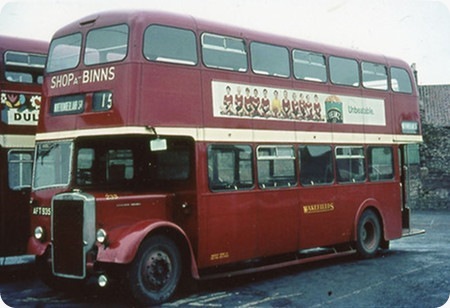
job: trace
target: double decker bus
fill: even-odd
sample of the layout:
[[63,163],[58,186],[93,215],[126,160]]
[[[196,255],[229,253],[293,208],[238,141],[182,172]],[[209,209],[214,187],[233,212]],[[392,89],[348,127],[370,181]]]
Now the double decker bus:
[[157,304],[171,298],[182,278],[208,279],[248,273],[356,253],[364,257],[373,257],[380,248],[388,248],[390,241],[410,232],[405,178],[408,145],[422,141],[417,90],[410,66],[398,59],[222,25],[185,16],[153,11],[116,11],[95,14],[73,22],[56,32],[50,46],[44,84],[44,97],[38,127],[31,201],[32,223],[28,251],[36,256],[42,277],[49,285],[69,288],[95,275],[101,287],[116,279],[122,279],[136,300],[142,304]]
[[0,266],[32,261],[32,256],[25,256],[29,235],[29,204],[34,146],[34,140],[41,101],[41,93],[48,43],[34,40],[0,36],[0,94],[1,98],[0,147]]

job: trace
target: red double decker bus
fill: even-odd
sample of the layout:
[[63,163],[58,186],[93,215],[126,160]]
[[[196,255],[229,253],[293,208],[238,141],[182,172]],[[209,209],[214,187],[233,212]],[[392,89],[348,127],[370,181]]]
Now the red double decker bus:
[[41,101],[41,93],[48,43],[32,40],[0,36],[0,88],[1,104],[0,143],[0,266],[27,262],[32,260],[31,256],[25,256],[29,234],[29,204],[34,146],[34,140]]
[[409,66],[398,59],[241,29],[169,13],[133,11],[99,13],[74,22],[56,32],[51,43],[44,84],[45,101],[42,105],[38,129],[31,202],[32,219],[29,252],[36,255],[43,277],[49,284],[61,287],[70,282],[79,283],[95,274],[101,286],[112,278],[124,280],[134,298],[144,305],[164,302],[174,293],[183,275],[204,279],[247,273],[355,253],[370,258],[409,230],[409,210],[406,203],[405,175],[408,145],[422,141],[416,85]]

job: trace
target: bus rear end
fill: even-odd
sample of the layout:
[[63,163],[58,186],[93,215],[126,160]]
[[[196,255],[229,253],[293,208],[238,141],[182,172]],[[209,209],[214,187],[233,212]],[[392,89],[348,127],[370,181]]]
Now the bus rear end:
[[0,36],[0,84],[1,106],[0,137],[0,242],[0,265],[13,265],[33,261],[31,256],[26,255],[26,245],[29,233],[29,198],[36,126],[40,107],[44,65],[46,60],[47,43],[33,40]]

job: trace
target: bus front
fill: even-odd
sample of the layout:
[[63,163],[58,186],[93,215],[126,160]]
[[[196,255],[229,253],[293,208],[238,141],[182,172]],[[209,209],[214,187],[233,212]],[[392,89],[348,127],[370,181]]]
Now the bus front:
[[[132,22],[113,14],[106,14],[76,22],[57,32],[51,43],[44,84],[45,98],[38,127],[31,201],[32,222],[28,251],[35,255],[41,278],[50,286],[60,288],[80,283],[93,275],[97,277],[100,285],[105,285],[111,277],[117,277],[125,269],[131,271],[146,263],[155,268],[143,278],[132,272],[128,275],[134,298],[144,291],[135,289],[137,279],[148,279],[143,283],[149,291],[144,296],[156,298],[153,302],[163,300],[172,294],[180,276],[179,251],[173,252],[173,242],[184,237],[184,233],[174,220],[179,216],[173,206],[181,197],[173,191],[184,185],[193,185],[192,174],[193,145],[190,139],[181,137],[159,136],[151,124],[140,124],[135,121],[139,90],[140,50],[129,47],[134,41],[142,38],[139,32],[131,33]],[[164,233],[165,244],[158,240],[158,247],[151,250],[159,257],[146,259],[146,252],[134,264],[139,246],[154,247],[147,237],[151,233],[161,240],[160,233]]]

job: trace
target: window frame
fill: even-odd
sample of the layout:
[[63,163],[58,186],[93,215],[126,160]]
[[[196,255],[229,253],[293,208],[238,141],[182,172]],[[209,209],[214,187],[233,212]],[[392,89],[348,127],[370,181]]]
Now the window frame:
[[[333,148],[331,145],[323,144],[302,144],[298,146],[298,150],[299,162],[298,160],[299,168],[299,179],[301,185],[305,187],[330,185],[334,184],[335,180],[335,173],[333,161]],[[309,147],[317,147],[328,148],[329,151],[323,153],[329,153],[329,158],[328,164],[325,168],[325,173],[327,168],[331,168],[328,170],[331,172],[329,181],[325,181],[321,182],[311,180],[311,176],[307,179],[310,181],[303,181],[303,175],[304,171],[303,167],[306,163],[303,162],[303,158],[302,151],[303,149],[307,149]],[[326,172],[325,175],[326,177]],[[319,174],[322,175],[324,174]]]
[[[412,94],[413,92],[413,80],[412,80],[410,75],[406,69],[402,67],[395,66],[391,66],[390,68],[389,66],[389,77],[390,89],[394,92],[400,94]],[[400,83],[398,83],[398,89],[395,89],[393,83],[394,78],[393,77],[393,70],[397,70],[403,72],[408,78],[409,84],[408,91],[401,90],[400,85]],[[399,79],[394,79],[397,80]]]
[[[142,55],[144,59],[150,62],[155,63],[160,63],[180,65],[188,66],[193,67],[197,66],[199,63],[199,57],[198,48],[197,35],[193,30],[185,28],[175,26],[171,26],[163,24],[149,24],[143,32],[142,45]],[[146,39],[147,35],[147,31],[152,27],[168,28],[174,30],[180,30],[191,33],[194,39],[195,55],[195,62],[187,60],[171,58],[159,57],[158,55],[155,59],[151,59],[146,52],[147,40]]]
[[[361,86],[361,79],[360,64],[356,59],[352,58],[344,57],[340,56],[330,55],[328,58],[328,67],[330,82],[335,85],[341,86],[345,86],[355,88],[360,88]],[[333,60],[333,59],[337,59],[342,60],[354,62],[356,64],[356,68],[355,72],[357,73],[357,84],[352,84],[341,82],[336,81],[338,80],[333,80],[333,76],[336,76],[333,74],[334,70],[335,69],[332,68],[337,66],[332,64]],[[350,71],[347,68],[346,71]]]
[[[367,61],[361,61],[361,83],[363,88],[373,90],[384,91],[388,91],[389,89],[389,79],[388,68],[383,64],[375,62]],[[364,65],[367,64],[377,66],[381,66],[384,68],[385,74],[385,87],[383,88],[367,85],[367,83],[365,83],[365,77],[364,79],[365,74]],[[370,71],[373,72],[375,71]]]
[[[210,191],[215,192],[238,191],[245,191],[253,189],[255,185],[254,171],[255,167],[253,161],[254,163],[254,155],[252,146],[247,144],[226,144],[217,143],[213,144],[209,144],[207,148],[208,184]],[[233,168],[233,182],[223,182],[222,186],[213,185],[216,177],[214,174],[220,171],[214,169],[217,162],[217,158],[216,154],[212,154],[212,151],[228,150],[228,151],[232,152],[234,147],[246,148],[246,153],[250,154],[249,159],[240,159],[240,157],[234,157]],[[239,184],[241,183],[240,173],[241,169],[240,163],[248,160],[250,168],[251,169],[247,170],[250,177],[251,183],[243,185]],[[239,175],[239,179],[236,179],[236,175]],[[214,165],[210,167],[210,163]],[[239,180],[238,184],[235,180]],[[225,151],[221,152],[225,154]],[[216,176],[219,178],[221,176]]]
[[[102,65],[124,61],[128,56],[129,52],[130,40],[130,28],[128,24],[124,23],[120,23],[120,24],[111,25],[95,28],[92,29],[87,32],[84,39],[85,40],[84,44],[83,55],[83,63],[85,66],[89,66]],[[87,63],[86,58],[87,53],[88,55],[88,46],[89,38],[90,34],[94,32],[99,30],[103,30],[109,28],[119,27],[120,26],[125,26],[127,29],[126,49],[126,53],[124,54],[122,58],[109,61],[104,61],[106,62],[99,61],[92,63]],[[96,52],[99,49],[95,49]]]
[[[200,37],[200,43],[202,59],[203,65],[208,68],[217,69],[228,71],[237,72],[243,73],[248,72],[249,66],[249,54],[247,46],[245,39],[241,38],[208,32],[203,32]],[[209,49],[219,51],[226,52],[227,48],[225,46],[222,51],[218,46],[203,43],[206,36],[209,36],[223,39],[224,40],[231,40],[238,41],[242,42],[244,48],[243,52],[245,60],[245,68],[240,69],[236,69],[232,67],[228,67],[217,65],[208,64],[205,59],[205,55],[204,51]],[[230,49],[234,51],[230,52],[239,54],[239,50],[235,49]]]
[[[8,189],[15,191],[20,191],[26,189],[31,189],[32,183],[33,170],[34,158],[34,149],[21,149],[13,149],[9,150],[7,155],[8,169]],[[29,184],[24,184],[24,177],[23,170],[19,170],[18,186],[12,186],[12,177],[11,179],[12,171],[12,165],[17,164],[19,169],[24,168],[23,165],[28,163],[30,164]],[[20,157],[17,159],[12,159],[11,156],[15,154],[21,155],[25,154],[29,154],[30,158],[28,159],[23,159]],[[18,179],[15,176],[14,179]]]
[[[274,77],[287,79],[291,78],[292,74],[291,70],[291,61],[289,49],[285,46],[267,43],[256,41],[252,41],[250,44],[250,64],[252,72],[257,75]],[[255,69],[255,58],[253,50],[253,46],[258,46],[256,45],[263,46],[268,46],[272,48],[278,48],[281,50],[285,50],[286,52],[287,62],[284,64],[287,64],[288,73],[287,75],[279,74],[276,72],[263,71],[258,69]]]
[[[45,67],[45,71],[48,73],[55,73],[59,72],[73,69],[79,66],[81,62],[82,49],[83,45],[83,36],[81,32],[75,32],[70,34],[53,39],[50,44],[49,49],[49,53],[47,57],[47,62]],[[77,56],[77,61],[74,65],[62,67],[63,68],[59,67],[58,68],[53,70],[49,70],[50,66],[50,59],[52,59],[52,53],[55,51],[52,48],[53,43],[57,41],[58,40],[65,39],[70,37],[72,36],[79,36],[80,38],[80,45],[75,47],[79,47],[79,50]],[[72,46],[74,45],[69,45]]]
[[[294,145],[260,145],[256,147],[257,173],[258,185],[260,189],[279,189],[296,187],[298,183],[297,169],[296,162],[296,153]],[[276,179],[277,175],[276,175],[274,170],[276,166],[274,166],[276,161],[288,161],[288,160],[292,161],[293,172],[292,176],[286,175],[282,175],[278,177],[282,178],[285,177],[286,179],[281,179],[281,186]],[[264,161],[269,161],[269,169],[271,174],[269,175],[274,178],[269,178],[268,177],[269,181],[263,180],[262,175],[262,167],[260,163]],[[260,155],[260,149],[275,149],[275,155]],[[289,149],[292,155],[279,155],[279,149]]]
[[[395,172],[394,153],[393,148],[390,146],[368,146],[367,149],[367,166],[368,170],[367,172],[368,178],[370,182],[379,182],[390,181],[394,180],[395,176]],[[370,172],[372,171],[374,167],[373,160],[374,157],[378,157],[378,155],[374,155],[372,151],[372,150],[376,149],[384,149],[384,150],[388,149],[390,153],[390,165],[387,167],[390,167],[391,171],[390,175],[388,174],[379,172],[375,174],[376,173]],[[375,177],[374,175],[379,176],[383,176],[381,177]]]
[[[366,182],[367,176],[367,172],[366,167],[367,163],[367,159],[365,151],[364,146],[359,146],[355,145],[353,146],[344,145],[340,146],[335,146],[336,173],[335,171],[337,183],[342,184],[353,184],[362,183]],[[359,173],[354,173],[352,169],[354,168],[353,162],[357,159],[359,164],[362,159],[362,165],[359,171],[363,170],[363,174]],[[348,160],[349,164],[348,165],[349,168],[343,168],[343,166],[339,166],[339,161],[343,161],[344,159]],[[339,155],[337,151],[341,149],[349,149],[351,154],[344,153]],[[348,173],[348,180],[341,175],[341,171],[344,171]],[[353,154],[352,152],[353,149],[357,149],[361,153]],[[351,176],[355,174],[357,176]]]
[[[292,71],[293,75],[296,80],[300,80],[305,81],[320,83],[327,83],[329,79],[328,76],[328,71],[327,58],[325,54],[318,52],[294,48],[292,51],[292,67],[293,65]],[[323,71],[325,79],[323,80],[316,80],[312,77],[307,78],[309,77],[302,78],[296,75],[296,67],[297,67],[295,59],[295,53],[307,53],[310,55],[314,55],[322,58],[323,60]],[[312,66],[311,63],[310,66]]]

